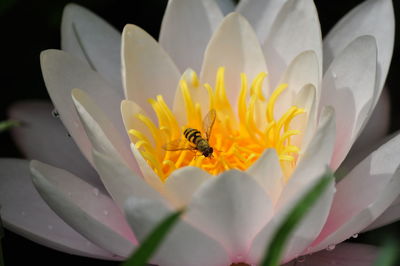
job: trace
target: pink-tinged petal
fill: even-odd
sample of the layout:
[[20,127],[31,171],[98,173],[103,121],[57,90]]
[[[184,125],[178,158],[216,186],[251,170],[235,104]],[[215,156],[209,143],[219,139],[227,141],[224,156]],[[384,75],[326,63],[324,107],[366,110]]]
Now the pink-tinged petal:
[[214,177],[198,167],[187,166],[173,171],[166,181],[165,184],[165,188],[173,201],[174,205],[178,207],[183,207],[189,204],[195,191],[205,182]]
[[194,193],[193,198],[188,208],[187,220],[192,224],[221,243],[229,252],[233,262],[241,262],[246,259],[247,251],[253,238],[266,223],[270,220],[273,211],[272,203],[268,196],[258,183],[245,173],[235,170],[231,170],[225,172],[219,176],[206,182]]
[[364,229],[384,212],[400,194],[400,135],[398,135],[383,145],[364,160],[337,184],[337,192],[327,221],[321,233],[313,244],[313,251],[320,250],[330,245],[339,243]]
[[263,0],[241,0],[237,6],[236,11],[242,14],[248,20],[255,30],[260,41],[263,43],[267,37],[275,20],[277,15],[284,4],[285,4],[286,0],[271,0],[267,1]]
[[259,185],[263,188],[271,200],[274,206],[280,195],[284,185],[283,176],[280,165],[278,157],[275,149],[267,149],[260,157],[250,168],[246,170],[246,173],[252,177],[253,179],[257,181]]
[[381,91],[385,82],[392,56],[394,43],[394,35],[395,21],[392,0],[369,0],[362,3],[351,11],[340,21],[336,25],[329,33],[324,40],[324,69],[327,69],[336,56],[356,38],[363,35],[371,35],[376,39],[378,52],[377,59],[378,62],[377,67],[376,97],[375,95],[373,106],[377,103]]
[[171,0],[168,3],[161,26],[159,41],[161,45],[171,57],[182,72],[189,68],[191,68],[198,72],[200,69],[205,49],[210,38],[215,29],[224,18],[216,2],[212,0]]
[[374,38],[370,36],[361,36],[355,40],[338,55],[324,75],[322,87],[323,88],[319,109],[326,105],[331,105],[335,108],[337,119],[335,151],[332,160],[331,165],[332,169],[336,170],[345,158],[351,147],[370,115],[374,94],[376,70],[376,43]]
[[[327,189],[312,208],[308,212],[291,235],[289,241],[286,246],[282,262],[286,262],[296,257],[306,249],[318,235],[324,224],[328,215],[335,189],[333,179]],[[254,239],[249,253],[248,260],[249,263],[254,264],[258,263],[264,255],[266,248],[270,243],[274,234],[288,213],[298,201],[308,190],[304,190],[296,195],[296,199],[292,197],[288,200],[281,200],[278,207],[276,207],[275,213],[272,219],[257,235]],[[322,173],[312,176],[313,179],[310,183],[309,187],[310,187],[321,178],[325,178]],[[297,176],[291,178],[301,178],[305,176]]]
[[255,33],[250,25],[244,17],[237,13],[232,13],[223,19],[222,23],[213,35],[207,47],[204,57],[204,61],[202,67],[200,79],[202,83],[208,83],[213,87],[216,79],[216,74],[219,67],[225,67],[225,86],[227,91],[227,95],[233,107],[237,104],[237,100],[240,89],[240,73],[246,73],[250,83],[260,72],[267,72],[267,68],[259,42]]
[[120,209],[123,210],[125,201],[131,196],[147,198],[150,199],[161,200],[161,195],[146,183],[141,176],[134,172],[118,159],[118,157],[112,156],[93,150],[93,155],[94,163],[106,188]]
[[108,82],[97,73],[90,68],[87,64],[63,51],[57,50],[46,50],[41,53],[41,67],[45,83],[50,96],[60,116],[60,118],[86,158],[91,162],[91,145],[80,121],[73,102],[71,98],[71,92],[73,88],[80,88],[89,94],[102,108],[102,109],[114,123],[121,132],[124,129],[119,108],[122,97],[116,93],[116,90],[112,89]]
[[340,266],[369,266],[373,265],[377,258],[379,251],[379,249],[374,246],[364,244],[350,243],[343,243],[336,246],[335,249],[327,251],[327,250],[322,251],[312,254],[313,255],[302,256],[296,260],[284,265],[285,266],[294,266],[303,264],[309,266],[337,265]]
[[[152,263],[165,266],[175,266],[179,265],[192,266],[215,266],[230,265],[231,263],[227,253],[220,244],[205,234],[199,231],[181,219],[173,228],[169,233],[161,246],[153,257]],[[129,223],[136,234],[139,240],[143,240],[157,224],[169,214],[170,210],[160,202],[142,199],[131,198],[127,201],[125,209]]]
[[102,259],[118,259],[109,252],[98,247],[79,234],[55,214],[42,199],[34,187],[31,180],[29,166],[29,161],[18,159],[0,159],[0,193],[1,217],[6,228],[35,242],[54,249],[71,254]]
[[318,65],[320,69],[319,73],[322,73],[322,40],[320,26],[317,11],[313,1],[309,0],[297,1],[299,0],[288,0],[281,9],[274,22],[270,31],[269,35],[263,45],[263,49],[270,73],[271,84],[275,86],[279,80],[279,78],[293,59],[301,53],[308,50],[314,51],[318,59]]
[[97,189],[68,172],[33,160],[30,165],[33,183],[42,197],[53,210],[68,224],[92,242],[109,251],[120,256],[125,257],[130,254],[136,244],[136,240],[133,234],[119,209],[112,200]]
[[102,110],[84,91],[75,88],[72,92],[72,98],[87,135],[89,138],[94,149],[100,152],[121,158],[124,163],[137,173],[139,172],[137,163],[134,159],[129,149],[129,142],[126,135],[122,136]]
[[21,125],[12,129],[12,136],[23,153],[28,159],[36,159],[60,168],[66,169],[72,173],[80,176],[86,181],[93,185],[103,187],[97,173],[83,156],[74,142],[68,135],[68,133],[60,120],[52,115],[54,108],[50,102],[44,101],[25,101],[13,104],[9,110],[9,117],[21,122]]
[[123,93],[120,69],[121,69],[121,58],[120,54],[121,40],[121,33],[101,18],[96,15],[85,8],[75,4],[68,4],[64,9],[61,26],[61,46],[63,50],[83,60],[94,70],[100,73],[103,77],[109,81],[119,95],[123,98]]
[[[158,94],[162,94],[167,104],[171,106],[173,102],[174,92],[179,80],[180,75],[179,71],[169,56],[157,42],[150,35],[140,28],[134,25],[126,25],[122,34],[122,73],[126,99],[139,103],[147,103],[148,98],[155,98]],[[143,107],[147,113],[152,114],[153,112],[149,104],[144,104]]]
[[362,231],[367,231],[371,230],[396,222],[400,220],[400,197],[398,197],[384,212],[383,214],[378,217],[375,221]]
[[339,170],[341,174],[348,173],[352,169],[363,159],[368,156],[371,152],[375,150],[381,145],[387,141],[384,140],[389,130],[390,122],[390,102],[388,90],[384,89],[381,94],[380,99],[377,104],[369,120],[364,129],[362,129],[361,134],[356,140],[343,163],[340,166]]

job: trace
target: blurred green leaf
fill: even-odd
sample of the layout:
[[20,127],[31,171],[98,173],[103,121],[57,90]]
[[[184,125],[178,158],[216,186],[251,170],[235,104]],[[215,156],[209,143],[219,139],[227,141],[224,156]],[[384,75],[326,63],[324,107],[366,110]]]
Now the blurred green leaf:
[[122,264],[122,266],[141,266],[145,265],[160,245],[169,232],[178,221],[181,215],[183,214],[184,210],[180,210],[169,215],[163,220],[155,228],[146,238],[141,244],[134,252],[129,259]]
[[323,193],[331,182],[333,182],[333,176],[332,171],[328,170],[321,179],[301,198],[288,214],[281,224],[278,228],[273,237],[271,243],[267,249],[261,264],[261,266],[277,266],[280,264],[281,258],[286,244],[291,234],[302,219],[307,213]]
[[396,262],[399,257],[400,250],[400,246],[398,241],[392,238],[389,238],[385,243],[381,249],[378,255],[377,259],[374,264],[374,266],[392,266],[396,265]]
[[11,120],[6,120],[8,121],[4,121],[0,122],[0,132],[6,131],[7,130],[13,127],[21,125],[19,121]]

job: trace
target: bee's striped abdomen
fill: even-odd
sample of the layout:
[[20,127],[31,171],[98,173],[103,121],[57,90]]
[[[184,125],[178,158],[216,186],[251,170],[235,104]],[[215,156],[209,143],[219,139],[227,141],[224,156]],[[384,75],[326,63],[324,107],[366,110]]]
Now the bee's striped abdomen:
[[200,131],[199,131],[196,129],[191,128],[187,128],[186,130],[185,128],[184,134],[185,138],[190,142],[196,145],[197,145],[197,142],[202,139]]

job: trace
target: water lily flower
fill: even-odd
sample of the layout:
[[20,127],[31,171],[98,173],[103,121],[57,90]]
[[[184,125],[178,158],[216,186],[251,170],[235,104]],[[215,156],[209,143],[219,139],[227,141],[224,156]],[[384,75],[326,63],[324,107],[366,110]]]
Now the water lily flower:
[[[392,2],[388,0],[367,0],[347,14],[323,40],[316,8],[312,0],[243,0],[235,7],[226,1],[198,0],[170,0],[163,19],[159,42],[134,24],[125,26],[122,35],[104,21],[84,8],[71,4],[65,8],[62,24],[62,50],[46,50],[40,56],[45,83],[61,123],[51,116],[52,105],[45,102],[26,102],[15,105],[10,112],[11,117],[23,121],[27,126],[13,129],[15,140],[29,160],[1,159],[0,192],[1,214],[7,228],[44,245],[73,254],[106,259],[125,259],[163,217],[176,208],[187,206],[187,212],[169,235],[151,262],[160,265],[257,265],[278,225],[296,202],[323,174],[327,166],[346,174],[337,183],[333,182],[291,235],[282,263],[307,255],[308,265],[325,265],[334,261],[342,265],[369,265],[377,253],[373,247],[360,244],[339,244],[355,234],[398,220],[400,213],[392,211],[398,206],[400,190],[400,135],[395,136],[379,147],[367,144],[382,137],[385,126],[374,128],[375,122],[388,123],[386,96],[382,91],[392,55],[394,39],[394,18]],[[203,157],[199,137],[213,148],[212,154]],[[361,160],[357,147],[368,151],[369,155]],[[190,134],[182,135],[188,127],[193,129]],[[37,192],[30,182],[30,172]],[[65,133],[63,124],[72,138]]]

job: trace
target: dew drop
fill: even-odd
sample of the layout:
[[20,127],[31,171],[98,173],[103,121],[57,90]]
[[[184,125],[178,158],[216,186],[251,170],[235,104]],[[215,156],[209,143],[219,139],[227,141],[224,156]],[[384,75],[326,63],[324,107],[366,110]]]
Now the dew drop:
[[51,113],[54,118],[59,118],[60,116],[59,112],[55,109],[53,109]]
[[96,196],[100,195],[99,194],[99,190],[96,188],[93,189],[93,194]]
[[103,213],[106,217],[109,213],[107,210],[104,210]]
[[51,225],[46,226],[49,228],[47,229],[51,231],[52,229],[53,231],[53,226]]
[[333,78],[337,78],[337,74],[334,72],[332,72],[332,74]]
[[305,256],[300,256],[298,257],[297,258],[297,262],[301,263],[305,261],[306,260]]
[[243,259],[243,256],[239,255],[236,256],[237,260],[239,260],[239,261]]
[[326,250],[331,251],[335,249],[336,245],[333,244],[329,245],[326,249]]
[[352,234],[352,238],[357,238],[358,236],[358,234],[354,234],[353,236]]

